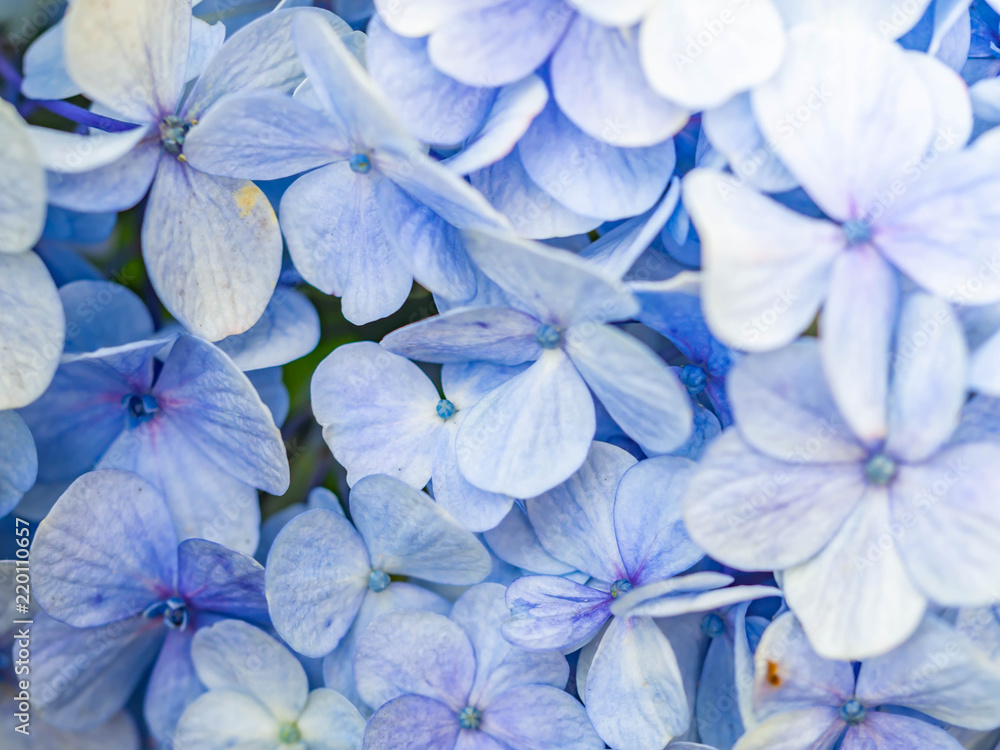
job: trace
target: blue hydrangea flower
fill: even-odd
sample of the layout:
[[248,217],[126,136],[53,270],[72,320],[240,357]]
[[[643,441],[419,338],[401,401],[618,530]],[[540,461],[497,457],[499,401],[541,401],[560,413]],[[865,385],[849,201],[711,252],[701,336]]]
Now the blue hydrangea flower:
[[500,634],[500,626],[507,614],[503,586],[486,583],[471,588],[456,601],[449,617],[429,612],[400,611],[383,615],[369,626],[358,643],[355,667],[360,693],[367,703],[378,708],[365,730],[364,745],[365,750],[437,748],[444,750],[465,748],[532,747],[541,750],[598,750],[602,745],[579,702],[563,690],[570,672],[565,658],[556,652],[534,654],[511,646]]
[[819,324],[825,371],[846,419],[867,440],[885,439],[882,431],[891,338],[898,312],[902,274],[926,290],[965,305],[997,301],[1000,291],[993,260],[997,215],[991,208],[997,188],[991,165],[998,140],[988,134],[963,150],[973,128],[967,90],[956,73],[926,54],[910,53],[859,28],[802,24],[792,30],[790,51],[778,75],[752,93],[752,109],[767,140],[825,217],[806,217],[758,194],[735,177],[699,168],[685,179],[685,202],[702,238],[704,266],[703,297],[706,319],[717,337],[729,346],[752,351],[770,350],[790,342],[811,324],[822,304]]
[[269,625],[263,568],[248,556],[201,538],[178,542],[168,506],[155,487],[134,473],[118,471],[94,471],[73,482],[39,526],[32,545],[33,594],[49,618],[35,621],[32,677],[38,707],[49,722],[68,729],[86,729],[102,724],[120,710],[152,664],[153,668],[145,694],[144,715],[154,735],[162,739],[172,730],[185,706],[204,690],[191,663],[190,646],[194,631],[225,617]]
[[710,447],[690,486],[685,503],[685,519],[693,538],[721,562],[746,570],[779,570],[787,602],[799,617],[817,652],[825,657],[850,659],[879,655],[904,641],[918,626],[929,601],[948,606],[980,606],[996,600],[995,536],[1000,517],[992,500],[1000,448],[988,436],[971,434],[963,444],[949,444],[965,401],[966,359],[961,329],[948,305],[925,294],[914,294],[904,306],[895,340],[893,376],[885,408],[887,438],[868,441],[847,424],[825,384],[818,343],[806,339],[776,352],[743,359],[730,374],[729,393],[737,423]]
[[309,77],[308,86],[296,100],[276,95],[232,97],[208,114],[184,145],[190,163],[213,173],[272,180],[312,169],[285,192],[281,204],[281,222],[293,261],[306,280],[323,291],[343,297],[343,314],[358,325],[397,311],[408,296],[414,278],[432,291],[459,302],[471,298],[476,292],[475,275],[457,228],[503,226],[506,222],[466,182],[430,158],[394,118],[391,109],[352,53],[331,29],[305,18],[292,26],[296,47]]
[[[738,742],[734,750],[773,750],[778,747],[790,750],[858,750],[875,747],[957,749],[963,747],[945,731],[919,715],[946,723],[976,729],[993,729],[1000,721],[1000,672],[985,660],[973,643],[938,618],[929,615],[909,640],[896,650],[858,665],[824,660],[813,651],[793,614],[785,613],[766,629],[755,656],[754,709],[761,723]],[[893,711],[879,710],[884,706],[899,707]]]
[[[165,496],[180,538],[199,537],[219,542],[251,554],[256,548],[259,530],[258,487],[280,495],[289,485],[289,466],[283,442],[271,414],[248,379],[228,357],[214,345],[187,334],[114,345],[87,352],[67,354],[48,392],[21,413],[35,438],[40,458],[38,481],[45,483],[69,481],[93,467],[124,469],[141,474]],[[119,335],[102,327],[102,336]],[[83,337],[76,337],[73,345],[83,345]],[[157,359],[170,347],[162,362]]]
[[510,307],[458,308],[398,330],[381,341],[387,350],[421,361],[459,363],[482,360],[509,366],[534,361],[528,368],[487,394],[470,410],[459,429],[456,442],[459,469],[468,481],[481,489],[528,499],[555,486],[575,472],[585,459],[597,427],[591,390],[623,430],[649,454],[669,452],[684,443],[691,431],[691,407],[687,392],[667,365],[641,343],[608,322],[631,318],[639,309],[634,296],[614,278],[572,254],[501,234],[469,233],[469,250],[476,262],[512,299]]
[[[184,97],[185,73],[192,40],[190,0],[132,2],[124,0],[109,3],[81,0],[71,5],[64,23],[66,69],[89,97],[120,119],[139,125],[129,132],[99,136],[104,148],[92,148],[88,137],[40,130],[42,156],[50,174],[51,201],[60,206],[83,211],[121,210],[135,204],[150,191],[142,232],[143,253],[150,279],[167,309],[191,331],[212,341],[249,329],[260,317],[274,289],[281,267],[281,236],[275,215],[262,191],[250,181],[212,175],[195,168],[185,159],[185,143],[195,126],[221,97],[235,92],[274,89],[291,91],[303,78],[290,39],[290,19],[303,12],[316,23],[334,23],[342,34],[351,30],[334,15],[309,8],[271,13],[239,30],[215,54],[190,92]],[[107,46],[109,29],[118,29],[115,45]]]
[[10,409],[27,405],[44,391],[53,377],[64,342],[64,321],[55,284],[42,261],[31,249],[41,236],[46,212],[46,193],[44,176],[38,154],[31,141],[27,128],[13,107],[0,101],[0,258],[0,345],[5,353],[0,364],[0,409]]
[[350,646],[371,619],[383,612],[402,608],[447,609],[447,603],[439,596],[416,585],[392,580],[391,575],[408,576],[432,582],[466,585],[484,580],[491,570],[490,556],[482,544],[425,494],[392,477],[372,474],[357,481],[351,489],[349,505],[353,524],[335,510],[317,509],[301,514],[289,522],[274,540],[267,562],[266,591],[276,631],[296,651],[312,658],[328,655],[351,630]]
[[470,484],[458,469],[456,443],[457,434],[469,410],[481,397],[518,373],[522,368],[495,366],[483,363],[467,365],[445,365],[442,371],[444,399],[419,367],[371,342],[358,342],[339,347],[318,366],[312,379],[311,394],[314,414],[324,429],[324,437],[335,458],[346,467],[348,484],[370,474],[384,474],[396,477],[419,490],[432,481],[434,499],[470,531],[479,532],[495,527],[510,509],[513,501],[509,496],[483,491]]
[[239,620],[225,620],[196,632],[191,645],[192,660],[199,679],[208,690],[186,708],[177,725],[175,743],[185,750],[222,750],[236,746],[277,748],[290,746],[302,750],[360,750],[365,723],[355,706],[334,690],[319,688],[310,692],[306,672],[292,653],[282,644],[258,628]]
[[639,462],[620,448],[595,442],[587,460],[575,475],[554,490],[527,502],[528,516],[542,546],[557,559],[591,576],[587,586],[556,576],[527,576],[516,581],[506,590],[511,619],[503,625],[504,636],[517,646],[534,650],[575,649],[590,642],[610,619],[588,666],[581,694],[592,722],[603,739],[616,747],[656,750],[687,730],[691,712],[674,650],[653,619],[710,610],[732,603],[779,593],[772,587],[726,587],[734,580],[729,576],[705,572],[678,576],[703,558],[703,553],[688,536],[680,516],[680,499],[695,464],[678,457],[661,457]]

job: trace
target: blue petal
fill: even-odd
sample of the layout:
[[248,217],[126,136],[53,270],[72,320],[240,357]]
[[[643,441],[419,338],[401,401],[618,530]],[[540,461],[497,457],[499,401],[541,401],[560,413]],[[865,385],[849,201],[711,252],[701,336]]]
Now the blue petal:
[[543,110],[548,99],[548,91],[543,81],[537,75],[531,75],[519,81],[499,89],[488,113],[480,128],[460,152],[443,161],[455,174],[466,175],[495,163],[512,152],[517,143],[527,130],[532,120]]
[[485,490],[521,498],[533,497],[552,488],[572,475],[584,461],[596,428],[596,420],[592,397],[584,382],[566,355],[558,351],[546,351],[532,366],[488,394],[469,411],[460,429],[456,445],[459,469],[472,484]]
[[527,685],[546,685],[560,689],[565,688],[569,675],[569,667],[565,658],[557,652],[532,653],[515,647],[501,635],[502,625],[511,617],[505,599],[505,588],[499,584],[485,583],[471,588],[456,600],[450,618],[464,629],[471,642],[476,658],[475,680],[469,697],[469,705],[485,708],[492,706],[493,701],[514,688]]
[[308,23],[327,26],[339,35],[351,34],[351,29],[343,20],[328,11],[316,8],[295,8],[266,14],[245,26],[231,36],[205,69],[185,103],[184,113],[188,119],[196,119],[224,96],[237,93],[270,90],[291,94],[306,76],[292,41],[292,27],[294,19],[301,18]]
[[435,613],[397,610],[381,616],[369,625],[358,641],[355,659],[355,673],[360,694],[368,705],[378,707],[399,696],[412,693],[442,702],[452,710],[457,726],[457,712],[466,707],[474,680],[476,661],[472,645],[461,627],[447,618]]
[[152,483],[164,495],[180,539],[203,538],[249,554],[257,547],[261,512],[254,487],[234,477],[212,459],[198,443],[192,441],[185,425],[164,416],[123,432],[101,457],[97,468],[122,469],[138,473]]
[[265,578],[266,591],[272,619],[276,630],[293,649],[307,656],[318,657],[330,652],[349,629],[366,594],[371,564],[362,538],[345,518],[332,511],[317,509],[300,515],[288,523],[275,540],[268,557]]
[[577,323],[597,323],[631,318],[638,310],[638,304],[629,290],[612,276],[571,252],[520,239],[514,234],[501,230],[471,231],[466,233],[468,252],[484,272],[512,296],[534,312],[539,319],[560,328]]
[[125,286],[111,282],[83,280],[69,283],[61,287],[59,292],[66,319],[66,335],[65,352],[70,353],[94,351],[101,348],[117,346],[152,337],[154,332],[152,317],[142,300]]
[[246,331],[259,319],[272,295],[280,272],[282,243],[276,216],[263,193],[252,182],[205,175],[171,158],[163,158],[151,193],[142,229],[143,252],[151,282],[167,309],[190,330],[212,341]]
[[397,477],[418,490],[430,480],[434,464],[436,436],[445,424],[434,410],[439,401],[437,389],[419,367],[371,342],[358,342],[337,347],[314,371],[311,386],[312,409],[334,456],[346,469],[348,482],[352,485],[361,478],[373,474],[385,474]]
[[198,677],[208,690],[232,690],[248,693],[257,699],[280,722],[295,721],[305,706],[310,692],[305,670],[292,653],[279,642],[257,627],[237,620],[223,620],[208,628],[201,628],[194,637],[191,653]]
[[38,255],[29,252],[14,254],[0,252],[0,295],[4,299],[0,310],[0,347],[5,352],[0,365],[0,410],[26,406],[43,394],[53,378],[63,349],[65,326],[59,296],[51,277]]
[[40,604],[50,615],[76,627],[93,627],[115,622],[139,613],[148,605],[170,595],[173,590],[177,568],[176,538],[166,505],[154,487],[135,474],[113,471],[100,471],[86,474],[71,485],[38,528],[33,543],[34,593]]
[[273,367],[260,370],[255,370],[245,373],[271,414],[276,425],[281,428],[287,418],[290,407],[290,397],[287,389],[284,384],[282,376],[282,367]]
[[485,532],[484,537],[492,552],[503,561],[531,573],[543,575],[564,575],[574,572],[573,567],[553,557],[542,547],[526,514],[519,505],[515,504],[505,518],[495,527]]
[[620,148],[596,139],[582,132],[563,115],[555,103],[551,100],[546,108],[534,121],[520,142],[519,150],[525,169],[532,179],[570,209],[581,214],[611,220],[630,218],[650,209],[663,193],[673,173],[676,162],[674,143],[670,141],[654,146],[639,148]]
[[244,372],[280,366],[304,357],[314,350],[320,340],[320,320],[315,308],[304,295],[288,287],[278,286],[262,316],[248,331],[221,340],[216,344]]
[[66,69],[63,51],[64,41],[64,24],[58,21],[35,39],[25,53],[23,62],[24,80],[21,85],[22,94],[30,99],[49,100],[57,100],[69,98],[80,94],[80,88],[73,80]]
[[373,475],[361,479],[351,488],[350,511],[355,524],[367,545],[373,568],[389,573],[411,576],[438,583],[471,584],[484,580],[491,570],[490,556],[484,546],[427,495],[393,478],[383,475]]
[[170,630],[158,655],[145,692],[144,701],[144,716],[151,732],[160,742],[169,738],[188,705],[204,692],[205,688],[199,680],[191,656],[191,644],[194,633],[190,630]]
[[397,310],[406,299],[412,286],[412,277],[405,263],[386,238],[376,200],[376,186],[381,177],[374,173],[366,175],[353,172],[346,161],[311,172],[298,179],[284,194],[280,205],[281,223],[293,262],[306,281],[327,293],[342,296],[343,314],[351,323],[362,324],[386,316]]
[[38,470],[38,457],[30,430],[19,415],[12,411],[1,411],[0,416],[0,518],[8,514],[18,503],[22,497],[35,483]]
[[617,424],[649,455],[666,453],[681,447],[691,434],[693,422],[690,396],[673,371],[651,350],[637,339],[613,326],[596,326],[584,323],[569,330],[566,335],[566,352],[596,396]]
[[569,209],[536,184],[526,173],[517,148],[508,155],[493,164],[484,164],[470,175],[471,184],[480,191],[500,213],[507,217],[518,234],[524,238],[543,239],[576,235],[591,231],[601,225],[602,219],[580,215]]
[[664,98],[650,87],[643,72],[639,57],[638,29],[603,25],[579,14],[574,18],[553,57],[550,68],[554,98],[565,115],[591,137],[621,147],[637,147],[652,146],[667,140],[684,127],[689,117],[688,111]]
[[39,479],[44,482],[72,479],[92,467],[128,424],[122,400],[128,394],[147,392],[151,384],[153,371],[153,358],[168,343],[161,340],[139,342],[97,352],[71,356],[58,370],[50,388],[39,399],[20,412],[32,431],[39,453]]
[[350,146],[341,130],[323,114],[289,97],[273,92],[232,95],[211,108],[187,134],[184,144],[184,156],[193,168],[211,174],[254,180],[272,180],[307,171],[344,158],[350,153]]
[[363,750],[379,750],[392,747],[396,750],[423,750],[430,747],[453,748],[461,730],[454,710],[437,700],[414,694],[406,694],[398,697],[384,705],[369,721],[364,734]]
[[[32,685],[38,695],[46,697],[44,712],[45,720],[66,729],[89,729],[102,724],[122,709],[160,650],[167,630],[156,620],[138,616],[94,628],[74,628],[44,616],[37,619],[32,629],[33,646]],[[89,655],[81,668],[81,655]]]
[[541,544],[554,557],[595,578],[609,583],[625,577],[629,572],[621,557],[614,519],[615,493],[621,479],[637,461],[626,451],[606,443],[594,442],[591,446],[586,460],[576,473],[560,485],[526,503],[528,516]]
[[177,340],[155,384],[154,391],[165,417],[184,427],[185,437],[197,445],[211,460],[238,479],[275,494],[282,494],[289,486],[288,462],[281,436],[268,411],[244,374],[215,346],[186,335]]
[[682,572],[700,560],[704,553],[689,537],[683,522],[681,501],[696,464],[686,459],[671,457],[659,457],[640,462],[625,472],[618,485],[614,505],[614,524],[619,547],[626,568],[639,583],[668,578]]
[[507,588],[506,601],[510,609],[510,620],[502,626],[503,635],[508,641],[522,648],[540,651],[559,649],[574,650],[592,639],[610,616],[611,597],[609,593],[585,586],[558,576],[528,576],[516,580]]
[[562,0],[503,0],[483,8],[473,7],[467,11],[444,20],[430,36],[428,47],[431,60],[439,70],[470,85],[495,86],[512,83],[531,73],[544,62],[559,42],[575,12]]
[[508,747],[529,747],[535,750],[600,750],[604,744],[593,728],[582,705],[576,699],[560,689],[543,685],[524,685],[510,689],[499,696],[488,705],[483,715],[482,732],[503,742]]
[[439,144],[454,144],[463,141],[478,127],[493,103],[495,90],[488,88],[477,88],[464,85],[439,72],[432,64],[427,52],[427,41],[400,36],[392,32],[379,15],[374,15],[367,28],[368,40],[365,48],[367,68],[373,79],[384,91],[409,132],[422,141]]
[[588,714],[601,737],[615,747],[627,747],[639,750],[659,750],[674,737],[686,731],[690,720],[690,712],[680,671],[670,642],[650,617],[622,618],[616,617],[612,621],[598,648],[586,680],[585,702]]
[[378,183],[376,195],[385,234],[401,258],[405,259],[415,280],[434,293],[457,303],[465,302],[473,297],[476,291],[476,278],[474,268],[466,253],[459,231],[426,205],[421,203],[399,188],[390,180],[383,180]]
[[372,592],[365,596],[354,623],[335,649],[323,659],[324,685],[336,690],[351,700],[360,709],[368,711],[368,707],[358,694],[354,676],[354,659],[357,641],[368,625],[382,615],[397,610],[420,610],[446,615],[450,612],[452,605],[450,601],[427,589],[409,583],[393,582],[382,592]]
[[464,363],[481,360],[502,365],[517,365],[534,360],[542,352],[536,337],[540,322],[529,314],[508,308],[490,307],[486,308],[458,308],[399,329],[385,337],[381,343],[388,351],[419,361],[446,363]]
[[146,194],[156,175],[163,151],[159,139],[148,138],[118,160],[92,170],[80,173],[47,172],[47,184],[50,201],[53,205],[72,210],[86,212],[122,211],[135,206]]
[[263,566],[247,555],[203,539],[187,539],[178,546],[178,591],[188,604],[198,610],[222,614],[267,625],[269,621],[267,602],[265,598],[265,582]]

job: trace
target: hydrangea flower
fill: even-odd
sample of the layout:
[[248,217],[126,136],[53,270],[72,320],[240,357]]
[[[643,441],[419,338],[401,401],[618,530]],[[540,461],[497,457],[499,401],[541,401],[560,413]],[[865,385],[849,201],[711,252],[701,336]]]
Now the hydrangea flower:
[[[793,614],[785,613],[767,628],[755,655],[754,708],[761,723],[736,744],[735,750],[831,750],[835,747],[848,750],[877,747],[904,747],[955,750],[963,746],[937,726],[917,717],[922,714],[945,723],[990,730],[1000,722],[1000,671],[990,666],[969,640],[934,616],[927,617],[906,644],[885,655],[855,664],[824,660],[813,651]],[[898,710],[879,710],[890,705]]]
[[415,364],[372,343],[362,342],[340,346],[317,367],[312,380],[311,393],[314,414],[324,429],[324,437],[336,459],[347,468],[349,484],[374,473],[397,477],[418,490],[432,481],[434,499],[470,531],[483,531],[495,527],[511,508],[512,497],[483,491],[470,484],[460,472],[457,462],[456,437],[464,419],[479,398],[518,373],[522,368],[495,366],[483,363],[445,365],[442,371],[445,398],[441,398],[432,382]]
[[886,406],[887,438],[867,441],[845,422],[824,383],[818,343],[805,339],[776,352],[745,358],[730,372],[729,393],[737,423],[710,447],[691,483],[685,502],[685,519],[693,538],[721,562],[746,570],[779,570],[788,605],[795,611],[818,654],[828,658],[855,659],[879,655],[902,643],[919,625],[929,601],[948,606],[980,606],[997,600],[994,534],[1000,519],[991,500],[999,446],[981,437],[959,445],[949,444],[965,400],[965,346],[958,323],[947,304],[925,294],[915,294],[905,303],[896,336],[893,375]]
[[[250,181],[209,174],[188,162],[184,148],[197,123],[227,94],[264,89],[290,90],[303,79],[289,38],[291,18],[303,12],[315,23],[335,24],[340,34],[351,30],[333,14],[311,9],[279,10],[244,27],[222,46],[185,97],[185,73],[191,40],[191,0],[116,0],[110,3],[87,0],[74,0],[66,16],[64,33],[67,70],[85,93],[109,112],[138,127],[120,134],[100,136],[107,148],[92,148],[88,137],[35,130],[49,174],[52,203],[83,211],[121,210],[136,204],[149,190],[149,205],[143,220],[142,247],[150,279],[167,309],[191,331],[212,341],[247,330],[258,320],[273,292],[281,268],[281,234],[273,211],[261,190]],[[106,43],[113,29],[117,44]]]
[[469,233],[469,252],[480,266],[513,300],[508,307],[458,308],[398,330],[381,341],[387,350],[421,361],[448,363],[483,361],[510,366],[534,361],[528,368],[482,397],[461,423],[456,440],[459,469],[470,483],[485,490],[525,499],[546,491],[570,476],[584,462],[597,426],[591,390],[622,429],[648,453],[666,453],[682,445],[691,432],[691,406],[685,389],[663,361],[635,339],[608,323],[632,317],[639,309],[634,296],[616,280],[574,255],[502,234]]
[[[219,542],[251,554],[256,548],[260,529],[256,487],[280,494],[289,486],[289,466],[278,428],[250,381],[218,347],[188,334],[104,347],[90,352],[66,355],[49,391],[21,413],[33,433],[40,454],[39,481],[45,482],[69,481],[93,467],[131,470],[142,475],[165,496],[180,538],[199,537]],[[170,347],[162,362],[157,359]]]
[[224,620],[196,632],[191,645],[192,660],[199,679],[208,690],[186,708],[177,725],[175,745],[182,750],[222,750],[236,746],[282,747],[291,746],[301,750],[360,750],[365,721],[351,703],[335,691],[323,688],[310,691],[305,670],[285,646],[258,628],[239,620]]
[[5,351],[0,366],[0,410],[26,406],[43,392],[53,377],[64,342],[64,322],[56,288],[42,261],[31,249],[41,236],[46,212],[45,180],[39,156],[30,139],[27,128],[13,107],[0,100],[0,163],[2,170],[0,181],[0,298],[0,347]]
[[392,580],[391,575],[408,576],[441,583],[472,584],[485,579],[491,568],[488,552],[475,537],[425,494],[392,477],[372,474],[357,481],[351,489],[349,505],[354,526],[342,513],[325,509],[312,510],[293,518],[275,538],[266,565],[266,593],[276,631],[296,652],[316,658],[332,652],[355,624],[359,633],[377,614],[399,608],[440,609],[443,599],[417,585]]
[[715,335],[726,344],[750,351],[771,350],[789,342],[810,325],[822,304],[820,328],[825,372],[847,419],[868,440],[882,439],[889,348],[900,296],[899,272],[932,293],[965,305],[995,302],[1000,294],[993,261],[996,214],[989,207],[998,188],[990,168],[997,139],[986,135],[962,150],[972,130],[971,108],[961,78],[928,56],[904,51],[862,29],[800,25],[792,30],[790,51],[778,75],[752,93],[752,104],[759,126],[779,157],[828,218],[808,218],[756,193],[732,177],[708,170],[694,170],[685,180],[685,202],[702,238],[704,263],[703,296],[706,317]]
[[703,558],[703,552],[688,536],[680,516],[680,499],[695,464],[678,457],[661,457],[639,462],[620,448],[595,442],[585,463],[571,479],[550,492],[527,502],[528,516],[541,544],[552,556],[591,576],[586,586],[557,576],[528,576],[511,583],[506,594],[511,619],[503,625],[503,636],[519,647],[540,651],[556,649],[573,650],[590,642],[610,619],[587,671],[583,695],[588,714],[601,737],[615,747],[656,750],[687,730],[691,713],[674,650],[653,619],[710,610],[732,603],[779,593],[772,587],[725,587],[734,581],[730,576],[705,572],[678,576]]
[[558,653],[534,654],[511,646],[500,634],[500,626],[507,614],[503,586],[487,583],[472,587],[456,601],[449,617],[429,612],[398,611],[381,616],[368,627],[359,640],[355,664],[359,690],[366,702],[378,708],[365,730],[364,749],[394,748],[409,750],[432,747],[447,750],[454,748],[532,747],[541,750],[594,750],[603,747],[579,702],[562,690],[570,674],[565,658]]
[[130,471],[104,470],[89,473],[74,482],[39,526],[32,544],[33,594],[48,617],[35,622],[32,673],[37,705],[49,722],[66,729],[86,729],[102,724],[122,708],[151,665],[153,669],[145,692],[144,715],[154,735],[162,739],[170,733],[187,704],[203,691],[190,659],[191,638],[196,630],[224,618],[245,619],[265,626],[269,624],[263,569],[253,558],[204,539],[178,540],[165,499],[152,484]]
[[475,275],[456,228],[502,226],[506,223],[468,184],[427,156],[419,144],[396,122],[391,110],[352,53],[332,30],[305,17],[292,27],[295,44],[309,78],[308,94],[318,107],[277,95],[233,97],[209,113],[184,143],[190,164],[214,173],[270,180],[313,169],[285,191],[281,205],[282,225],[293,261],[306,280],[321,290],[343,297],[343,314],[358,325],[390,314],[399,308],[408,296],[414,278],[436,293],[461,302],[476,293]]

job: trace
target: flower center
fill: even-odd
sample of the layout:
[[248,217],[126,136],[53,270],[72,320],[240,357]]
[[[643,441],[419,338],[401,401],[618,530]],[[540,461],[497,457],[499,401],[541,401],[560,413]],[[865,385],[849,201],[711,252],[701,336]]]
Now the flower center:
[[851,725],[857,725],[864,721],[867,711],[864,705],[857,700],[852,698],[843,705],[840,710],[840,715],[843,720]]
[[562,338],[561,332],[551,325],[543,324],[538,329],[536,333],[536,339],[539,345],[545,349],[555,349],[561,344]]
[[865,468],[865,473],[869,483],[880,486],[884,486],[890,483],[897,473],[897,465],[895,461],[884,454],[878,454],[871,457]]
[[477,730],[481,724],[482,718],[481,712],[476,708],[472,706],[467,706],[458,714],[459,723],[461,728],[467,730]]
[[365,153],[356,153],[351,156],[349,163],[350,167],[355,173],[362,174],[366,174],[370,172],[372,166],[370,156]]
[[162,617],[164,625],[168,628],[174,630],[185,630],[189,623],[189,616],[185,602],[180,597],[172,597],[149,606],[143,613],[146,618]]
[[128,416],[129,426],[134,428],[152,419],[158,411],[158,404],[156,398],[151,394],[138,395],[138,393],[124,396],[121,403],[125,408]]
[[872,229],[870,224],[864,219],[853,219],[843,223],[842,228],[849,247],[862,244],[869,242],[872,238]]
[[703,633],[709,637],[714,639],[723,635],[725,630],[723,620],[717,614],[709,613],[702,618],[700,626]]
[[185,161],[183,154],[183,147],[187,134],[196,121],[187,121],[175,115],[168,115],[161,120],[159,127],[161,140],[164,150],[177,157],[179,161]]
[[368,585],[370,590],[377,593],[382,591],[390,584],[390,578],[384,571],[378,570],[372,570],[368,579]]
[[616,598],[630,591],[633,587],[630,581],[626,579],[619,579],[612,584],[610,591],[612,597]]
[[704,391],[708,377],[702,368],[695,365],[689,364],[680,368],[679,376],[681,381],[692,396],[698,395]]
[[446,399],[441,399],[436,406],[436,414],[443,420],[449,420],[456,412],[456,408],[450,400]]
[[279,741],[285,745],[293,745],[299,743],[301,740],[301,733],[295,722],[289,722],[282,725],[279,730]]

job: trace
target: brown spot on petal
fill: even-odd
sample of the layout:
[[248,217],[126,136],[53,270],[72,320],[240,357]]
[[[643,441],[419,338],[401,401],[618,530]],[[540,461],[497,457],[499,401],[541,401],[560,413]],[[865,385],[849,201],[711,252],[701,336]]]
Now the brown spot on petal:
[[767,673],[766,678],[768,683],[775,687],[782,685],[782,679],[779,673],[779,666],[776,662],[768,660],[767,665]]

